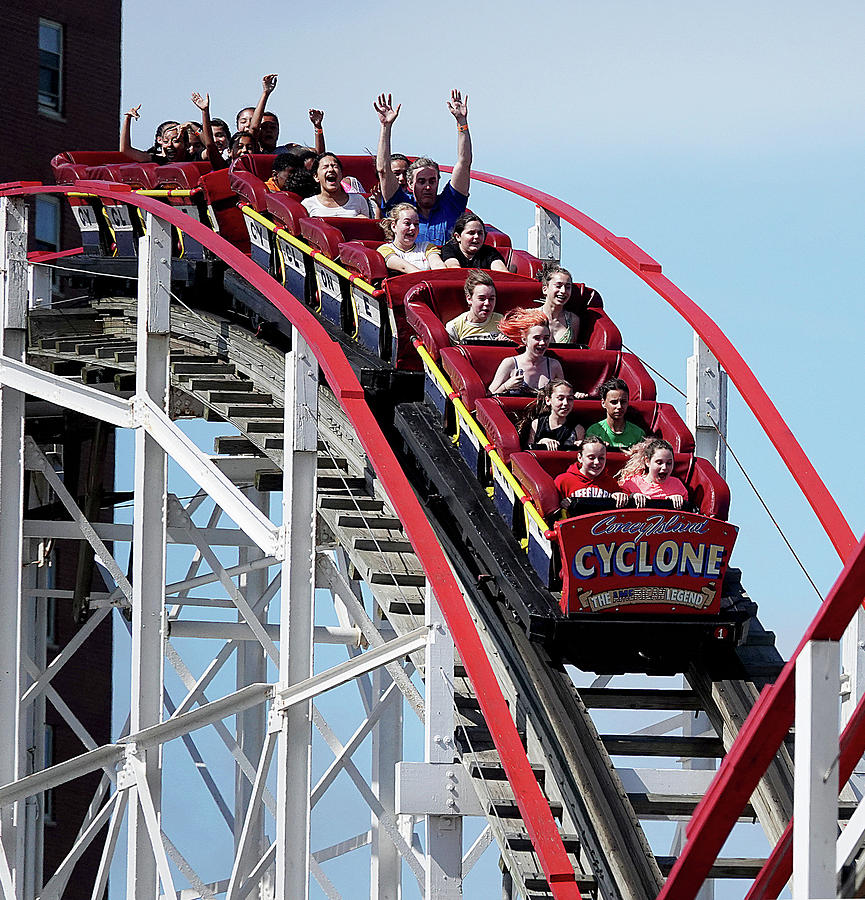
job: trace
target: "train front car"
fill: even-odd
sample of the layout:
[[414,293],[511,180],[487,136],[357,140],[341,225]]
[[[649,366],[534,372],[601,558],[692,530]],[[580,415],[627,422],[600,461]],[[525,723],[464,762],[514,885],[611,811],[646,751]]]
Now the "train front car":
[[705,514],[671,509],[668,501],[658,501],[654,507],[597,510],[558,521],[546,537],[554,544],[561,575],[561,610],[568,620],[558,629],[557,649],[562,658],[597,673],[636,671],[663,673],[686,671],[695,660],[714,662],[713,668],[722,673],[735,660],[732,650],[741,638],[748,611],[737,607],[736,579],[726,580],[729,560],[738,532],[737,526]]

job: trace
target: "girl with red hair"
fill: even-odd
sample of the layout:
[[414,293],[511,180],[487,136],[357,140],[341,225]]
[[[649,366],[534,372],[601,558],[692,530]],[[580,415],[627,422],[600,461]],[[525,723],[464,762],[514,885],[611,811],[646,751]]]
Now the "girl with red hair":
[[547,358],[546,353],[550,340],[550,330],[547,317],[541,310],[516,308],[505,315],[498,327],[501,334],[523,347],[523,352],[502,360],[489,386],[490,394],[497,395],[536,397],[539,391],[551,380],[564,377],[559,360]]

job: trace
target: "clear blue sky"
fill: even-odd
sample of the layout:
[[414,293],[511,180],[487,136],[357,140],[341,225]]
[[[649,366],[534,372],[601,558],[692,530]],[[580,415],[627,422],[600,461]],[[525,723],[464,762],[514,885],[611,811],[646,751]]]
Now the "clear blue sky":
[[[865,129],[862,100],[865,5],[849,0],[817,6],[803,2],[673,2],[545,3],[527,17],[524,3],[442,3],[417,7],[336,2],[298,7],[272,5],[268,13],[223,1],[172,3],[156,0],[124,4],[123,108],[142,103],[135,144],[144,147],[159,120],[192,117],[191,91],[211,92],[213,114],[231,121],[239,107],[256,103],[262,73],[279,72],[279,86],[269,105],[280,115],[284,140],[311,140],[306,108],[323,107],[329,148],[353,154],[375,146],[378,126],[370,104],[379,91],[391,91],[404,106],[394,132],[394,148],[452,162],[456,133],[444,102],[452,86],[467,91],[476,167],[525,182],[565,199],[618,234],[629,236],[663,264],[665,273],[716,320],[757,374],[833,493],[857,536],[863,532],[862,471],[854,456],[865,443],[858,393],[863,334],[862,218]],[[565,229],[564,261],[578,279],[597,287],[629,346],[681,387],[692,336],[670,309],[631,274],[580,236]],[[734,560],[785,654],[791,651],[817,606],[817,599],[730,460],[729,477],[734,499],[731,517],[742,528]],[[823,594],[839,572],[839,560],[795,485],[740,399],[731,391],[729,439]],[[471,206],[524,243],[532,207],[486,188],[473,189]],[[684,405],[662,387],[660,398]]]

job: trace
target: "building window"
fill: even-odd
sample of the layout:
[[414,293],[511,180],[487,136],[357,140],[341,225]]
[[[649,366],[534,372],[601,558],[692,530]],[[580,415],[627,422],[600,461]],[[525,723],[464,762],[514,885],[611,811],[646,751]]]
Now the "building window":
[[35,232],[36,248],[41,251],[58,251],[60,246],[60,202],[57,197],[37,196],[35,203]]
[[38,100],[40,109],[62,114],[62,75],[63,53],[63,28],[60,24],[46,20],[40,19],[39,26],[39,67]]

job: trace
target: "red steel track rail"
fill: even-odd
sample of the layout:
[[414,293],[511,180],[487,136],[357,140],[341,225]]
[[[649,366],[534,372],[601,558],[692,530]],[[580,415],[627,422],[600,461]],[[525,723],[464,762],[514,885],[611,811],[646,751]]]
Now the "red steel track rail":
[[[839,640],[862,601],[865,590],[865,537],[848,561],[792,656],[773,685],[763,690],[687,827],[687,841],[659,896],[660,900],[689,900],[695,896],[735,822],[791,727],[794,715],[795,662],[803,647],[811,640]],[[841,785],[849,775],[863,739],[863,713],[860,702],[844,733],[847,737],[842,755]]]
[[[474,170],[471,177],[524,197],[565,220],[607,250],[666,300],[695,330],[718,359],[765,432],[808,501],[845,566],[779,678],[761,694],[688,825],[686,845],[666,881],[658,900],[691,900],[699,890],[738,817],[793,723],[795,662],[809,640],[839,640],[865,596],[865,537],[857,546],[856,537],[831,494],[778,411],[735,347],[712,319],[662,273],[661,265],[628,238],[618,237],[582,212],[550,195],[512,180]],[[791,820],[749,893],[748,900],[777,897],[792,872],[792,824]],[[845,783],[865,749],[865,701],[863,697],[840,738],[840,785]]]
[[[628,238],[617,236],[568,203],[516,181],[474,170],[471,177],[528,199],[574,226],[624,264],[672,306],[702,338],[724,368],[804,494],[842,561],[847,564],[776,682],[761,694],[687,828],[688,839],[659,897],[663,900],[683,900],[694,897],[739,815],[792,724],[795,660],[808,640],[838,640],[863,599],[865,579],[865,539],[857,546],[855,536],[831,494],[758,380],[719,326],[663,273],[660,264]],[[281,297],[292,297],[285,291],[273,298],[274,282],[228,242],[213,244],[214,234],[197,222],[194,229],[164,213],[163,217],[211,248],[274,302],[309,342],[351,419],[355,421],[349,402],[363,407],[369,417],[359,386],[341,394],[331,372],[304,326],[320,328],[312,315],[293,299],[292,316]],[[752,899],[776,897],[790,870],[792,829],[789,825],[748,895]],[[841,780],[843,784],[865,744],[865,702],[861,702],[842,736]],[[458,644],[468,630],[479,648],[479,640],[457,589],[459,629],[451,619],[452,612],[424,559],[420,557]],[[560,894],[556,888],[566,886],[558,871],[549,871],[523,803],[507,761],[494,731],[496,741],[538,854],[555,896],[579,896],[571,874],[572,893]],[[372,450],[363,443],[386,487],[389,483],[378,466],[405,479],[376,425],[375,437],[384,445]],[[161,215],[166,208],[161,204],[148,205],[122,191],[94,190],[96,194],[124,200]],[[28,186],[7,193],[69,192],[58,188],[32,188]],[[564,852],[557,834],[550,840],[548,832],[544,838],[559,851]],[[521,752],[521,760],[510,759],[510,767],[521,768],[529,764]],[[490,712],[512,724],[506,708]],[[496,722],[480,702],[491,731]],[[343,383],[358,384],[342,356],[337,353],[352,379]],[[540,796],[541,811],[549,815],[549,808]],[[372,454],[381,449],[381,460]]]
[[[670,304],[700,336],[718,360],[753,413],[803,493],[827,534],[843,563],[856,546],[856,538],[840,509],[804,451],[752,371],[719,326],[692,300],[662,273],[662,266],[629,238],[617,236],[582,212],[553,196],[516,181],[472,169],[471,177],[518,195],[555,214],[585,234],[626,266]],[[452,171],[451,167],[441,166],[443,171]]]
[[164,219],[211,250],[272,302],[300,333],[313,352],[329,384],[349,418],[408,535],[443,612],[469,676],[544,873],[556,900],[581,900],[576,879],[551,812],[530,765],[509,710],[459,588],[434,533],[400,465],[367,404],[362,388],[342,351],[308,309],[237,248],[205,226],[167,204],[104,183],[90,182],[70,187],[42,186],[26,183],[0,185],[0,196],[81,192],[128,203]]
[[[775,900],[778,896],[792,875],[792,856],[793,820],[791,819],[746,896],[745,900]],[[839,771],[839,785],[843,786],[850,779],[856,765],[865,751],[865,695],[858,703],[840,738]]]

